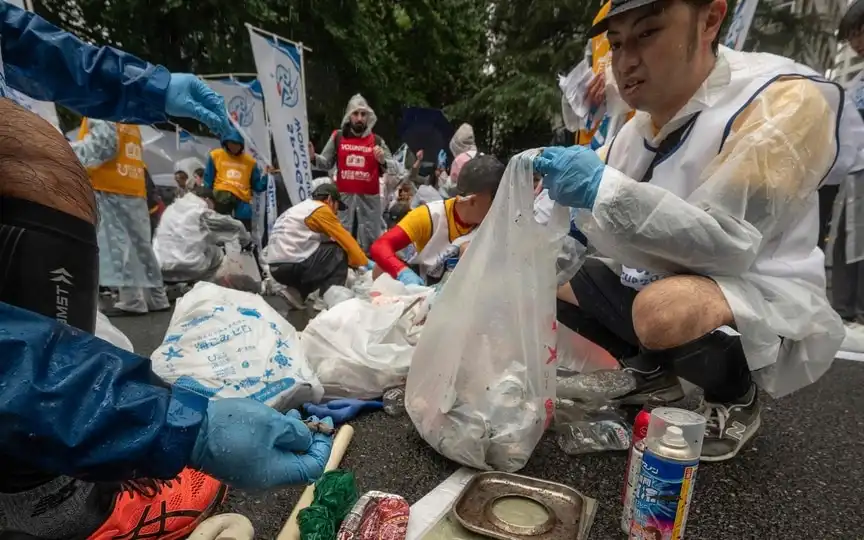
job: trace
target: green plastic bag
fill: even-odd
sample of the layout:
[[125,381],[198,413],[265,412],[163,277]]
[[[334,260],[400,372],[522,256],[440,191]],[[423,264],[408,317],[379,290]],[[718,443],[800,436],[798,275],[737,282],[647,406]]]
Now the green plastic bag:
[[329,472],[325,472],[315,485],[313,500],[310,506],[300,511],[297,518],[302,540],[335,540],[337,532],[341,523],[359,498],[355,478],[352,471],[338,469]]

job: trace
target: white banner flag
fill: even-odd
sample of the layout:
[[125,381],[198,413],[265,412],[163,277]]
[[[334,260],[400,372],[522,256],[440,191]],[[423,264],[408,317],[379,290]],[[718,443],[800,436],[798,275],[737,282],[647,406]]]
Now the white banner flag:
[[755,13],[759,0],[738,0],[733,15],[724,43],[725,46],[735,50],[742,50],[745,44]]
[[259,163],[263,167],[272,165],[270,138],[264,108],[264,103],[260,85],[257,80],[249,84],[227,79],[221,80],[204,80],[208,86],[223,97],[228,114],[234,126],[242,134],[246,144],[246,149]]
[[268,113],[280,171],[292,204],[297,204],[311,196],[311,167],[308,149],[308,122],[306,110],[305,87],[302,77],[302,50],[287,40],[278,40],[270,35],[263,35],[255,28],[248,25],[254,58]]

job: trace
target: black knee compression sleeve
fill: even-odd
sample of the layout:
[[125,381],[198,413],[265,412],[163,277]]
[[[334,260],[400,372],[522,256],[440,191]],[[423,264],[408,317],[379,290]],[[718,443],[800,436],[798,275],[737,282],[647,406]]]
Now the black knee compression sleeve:
[[724,403],[732,402],[747,394],[751,386],[750,372],[739,336],[719,328],[695,340],[674,348],[662,350],[643,350],[641,355],[654,359],[657,363],[681,378],[703,389],[707,400],[711,402]]
[[50,317],[91,333],[95,330],[98,292],[98,251],[95,226],[83,220],[49,207],[20,199],[0,197],[0,301]]

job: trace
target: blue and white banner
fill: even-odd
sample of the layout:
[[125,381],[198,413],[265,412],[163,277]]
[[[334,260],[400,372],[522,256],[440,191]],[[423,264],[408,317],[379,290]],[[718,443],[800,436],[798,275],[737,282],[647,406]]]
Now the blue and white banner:
[[304,81],[302,77],[302,49],[290,42],[268,34],[264,34],[248,24],[257,71],[268,113],[280,171],[292,204],[297,204],[309,197],[311,190],[311,165],[308,144],[309,140]]
[[738,0],[724,41],[724,45],[735,50],[742,50],[744,46],[755,15],[759,0]]
[[[229,117],[233,125],[244,138],[246,149],[257,161],[262,170],[266,167],[272,167],[272,160],[270,140],[270,132],[265,114],[264,99],[260,83],[256,80],[249,83],[240,82],[232,79],[205,80],[212,89],[223,97]],[[269,235],[277,216],[276,191],[272,175],[268,179],[268,187],[265,193],[255,194],[253,201],[253,237],[258,245],[262,247],[264,231]]]

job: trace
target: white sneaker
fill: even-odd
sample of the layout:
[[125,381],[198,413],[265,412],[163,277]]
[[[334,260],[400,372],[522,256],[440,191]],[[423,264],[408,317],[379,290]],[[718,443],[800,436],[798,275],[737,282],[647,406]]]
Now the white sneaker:
[[847,352],[864,353],[864,326],[856,322],[844,322],[846,336],[841,346],[841,351]]

